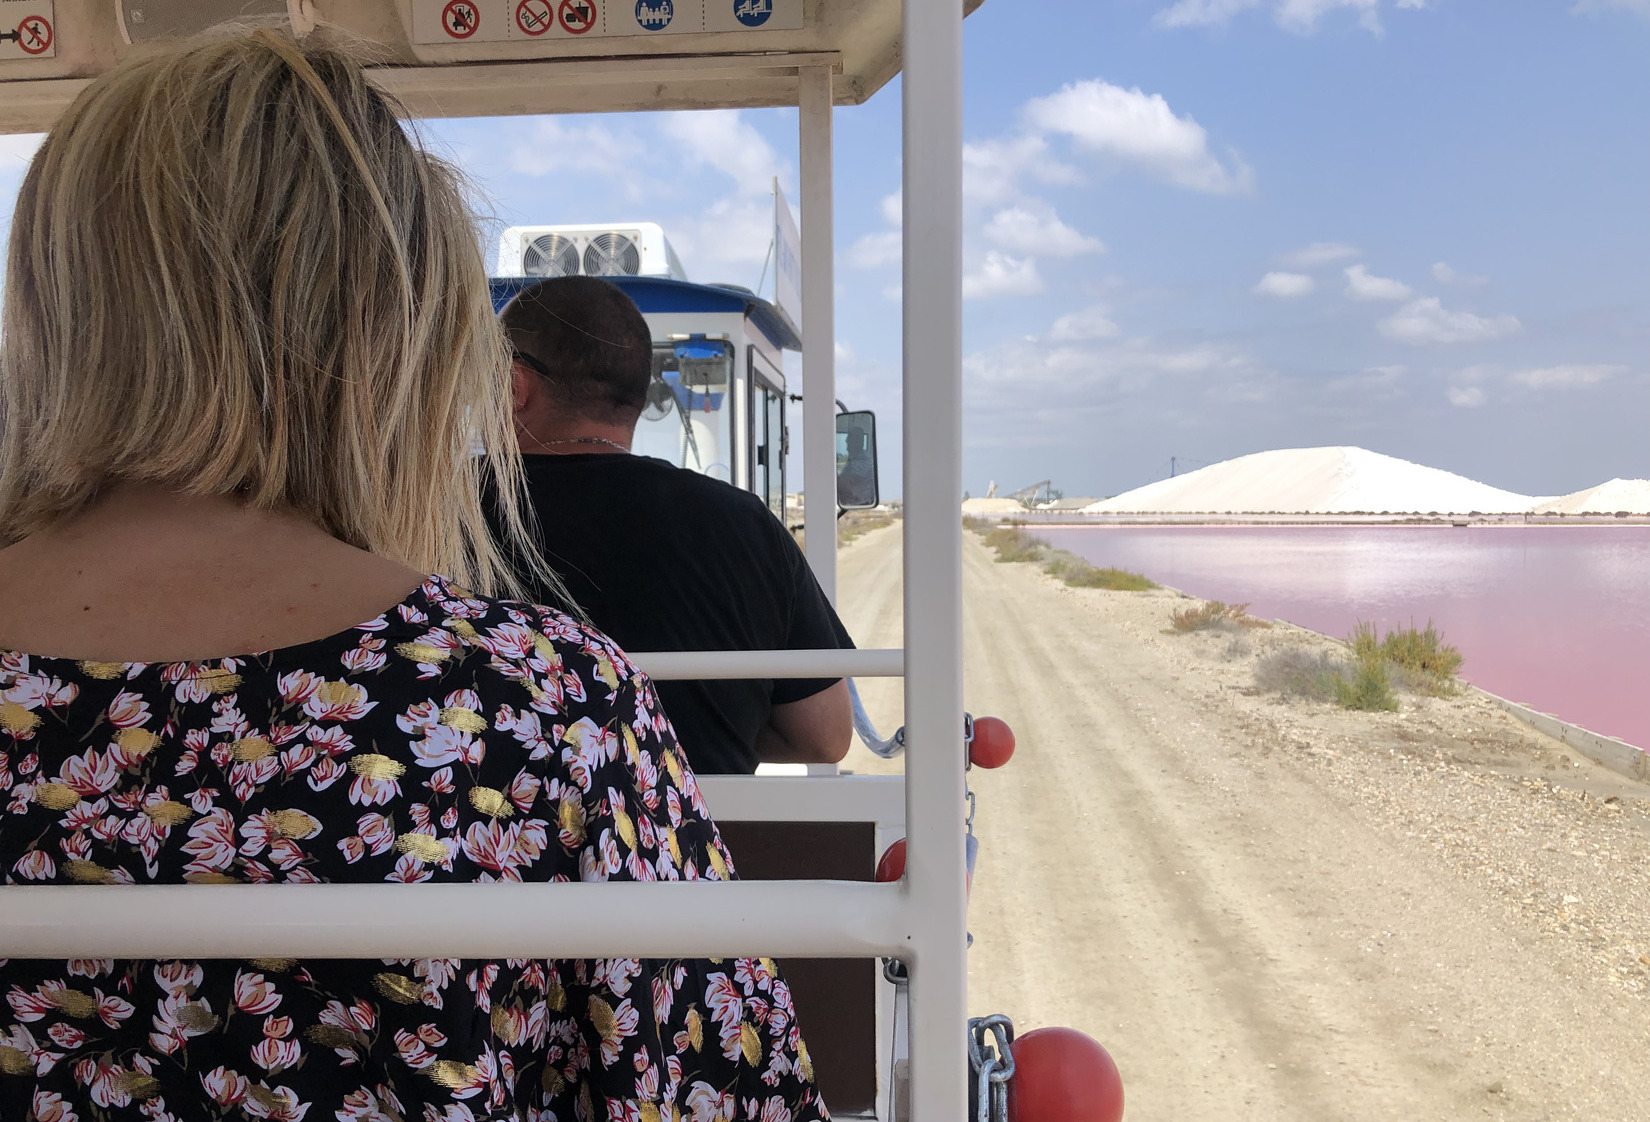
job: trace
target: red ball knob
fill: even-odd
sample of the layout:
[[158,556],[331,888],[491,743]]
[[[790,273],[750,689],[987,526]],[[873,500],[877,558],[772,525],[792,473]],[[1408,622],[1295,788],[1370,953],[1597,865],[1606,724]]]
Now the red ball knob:
[[1012,757],[1015,749],[1015,739],[1013,731],[1007,723],[995,717],[980,717],[973,720],[973,738],[969,746],[970,760],[974,765],[986,769],[1002,768]]
[[1063,1026],[1037,1029],[1018,1037],[1011,1045],[1016,1070],[1008,1082],[1008,1115],[1010,1122],[1120,1122],[1124,1112],[1123,1086],[1118,1069],[1106,1050],[1084,1033]]
[[875,873],[875,881],[884,883],[898,881],[903,877],[906,863],[906,838],[900,838],[890,845],[878,861]]
[[[876,881],[880,883],[894,882],[900,880],[905,874],[907,842],[905,838],[899,838],[884,851],[877,864],[874,876]],[[971,892],[972,868],[965,872],[965,887]]]

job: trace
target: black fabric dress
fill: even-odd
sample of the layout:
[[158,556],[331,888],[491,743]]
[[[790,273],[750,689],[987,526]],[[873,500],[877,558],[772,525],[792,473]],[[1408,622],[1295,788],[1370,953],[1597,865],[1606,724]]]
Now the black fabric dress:
[[[609,639],[547,609],[475,597],[434,577],[384,616],[327,639],[249,657],[180,664],[92,663],[0,652],[0,880],[7,884],[689,880],[730,878],[729,861],[650,684]],[[288,1122],[426,1122],[727,1119],[790,1122],[824,1118],[786,985],[770,960],[435,961],[0,961],[0,1118],[10,1122],[192,1122],[248,1118]]]

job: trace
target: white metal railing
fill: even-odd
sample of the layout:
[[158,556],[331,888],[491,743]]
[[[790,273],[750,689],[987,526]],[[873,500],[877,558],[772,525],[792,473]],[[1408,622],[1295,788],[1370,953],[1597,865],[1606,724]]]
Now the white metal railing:
[[189,885],[0,887],[0,957],[9,958],[497,958],[712,957],[731,956],[868,957],[905,955],[908,905],[900,886],[858,882],[774,881],[719,883]]

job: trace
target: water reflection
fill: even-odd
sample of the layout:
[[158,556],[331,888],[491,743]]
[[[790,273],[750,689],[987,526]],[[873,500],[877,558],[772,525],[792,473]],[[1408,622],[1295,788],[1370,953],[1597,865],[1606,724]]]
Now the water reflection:
[[1039,528],[1040,536],[1095,563],[1129,569],[1201,597],[1251,603],[1251,612],[1343,637],[1361,619],[1389,626],[1434,620],[1465,656],[1464,677],[1481,687],[1643,747],[1650,743],[1650,527],[1128,527]]

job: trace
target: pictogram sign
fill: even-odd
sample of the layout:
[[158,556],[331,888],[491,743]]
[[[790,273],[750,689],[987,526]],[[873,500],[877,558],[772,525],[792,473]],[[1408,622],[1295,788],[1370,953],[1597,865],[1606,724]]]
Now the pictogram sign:
[[55,32],[55,7],[49,0],[0,0],[0,59],[25,60],[54,57],[56,53]]
[[589,31],[595,26],[598,17],[597,0],[561,0],[558,11],[561,27],[570,34],[581,35]]
[[41,16],[29,16],[20,21],[14,33],[19,47],[29,55],[40,55],[49,49],[53,40],[53,30],[50,21]]
[[765,24],[773,14],[773,0],[733,0],[735,16],[739,23],[747,27],[759,27]]
[[673,0],[637,0],[635,14],[636,22],[643,30],[651,32],[662,31],[669,27],[675,14]]
[[474,35],[480,24],[480,16],[476,5],[469,0],[450,0],[443,9],[442,18],[442,28],[450,38],[461,40],[467,39]]
[[543,34],[555,25],[555,18],[548,0],[520,0],[515,9],[515,18],[518,28],[526,35],[535,37]]

